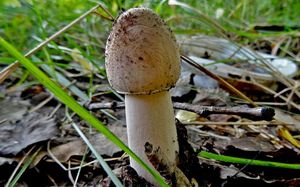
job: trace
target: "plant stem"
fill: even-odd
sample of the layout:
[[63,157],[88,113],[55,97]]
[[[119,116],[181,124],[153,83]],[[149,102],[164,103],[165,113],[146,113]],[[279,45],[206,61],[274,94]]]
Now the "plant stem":
[[292,164],[276,162],[268,161],[258,160],[243,158],[229,156],[221,155],[216,154],[204,151],[202,151],[197,155],[200,157],[212,159],[219,161],[231,163],[243,164],[260,166],[269,167],[283,168],[290,169],[295,169],[299,170],[300,168],[300,164]]

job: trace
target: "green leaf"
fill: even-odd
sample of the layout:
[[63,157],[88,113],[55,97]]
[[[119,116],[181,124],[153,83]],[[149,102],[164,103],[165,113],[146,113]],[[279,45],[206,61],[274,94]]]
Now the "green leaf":
[[67,114],[68,119],[72,121],[72,125],[74,129],[75,129],[82,139],[87,145],[98,161],[101,165],[102,167],[111,179],[115,185],[117,187],[121,187],[123,186],[119,179],[116,176],[110,168],[109,166],[105,161],[100,154],[98,154],[94,147],[90,142],[88,139],[77,125],[73,122],[71,117]]

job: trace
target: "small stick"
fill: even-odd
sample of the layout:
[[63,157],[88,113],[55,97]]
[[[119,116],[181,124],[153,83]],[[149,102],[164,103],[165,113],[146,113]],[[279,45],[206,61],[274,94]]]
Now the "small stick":
[[257,106],[251,99],[235,88],[222,78],[217,75],[216,75],[205,68],[199,64],[198,64],[188,57],[184,55],[181,55],[181,60],[182,58],[185,62],[201,71],[219,82],[230,90],[238,95],[242,98],[247,101],[253,106],[257,107]]
[[123,102],[107,102],[105,103],[95,103],[89,104],[86,106],[89,110],[98,109],[114,109],[112,110],[119,109],[124,109],[125,107],[125,103]]
[[235,107],[221,107],[207,106],[203,106],[185,103],[179,103],[175,102],[177,103],[173,103],[174,108],[179,109],[187,110],[188,111],[194,112],[202,116],[207,116],[211,114],[228,114],[239,115],[239,116],[253,119],[258,120],[272,120],[272,119],[275,114],[275,112],[273,108],[267,107],[262,107],[250,108],[237,106]]
[[[176,109],[180,109],[189,111],[194,112],[202,116],[206,116],[212,114],[232,114],[236,115],[257,120],[272,120],[272,119],[275,114],[274,108],[264,107],[249,108],[243,107],[223,107],[203,106],[185,103],[181,103],[175,102],[174,101],[173,106]],[[106,103],[93,103],[87,106],[89,110],[98,109],[120,109],[125,108],[125,104],[122,102],[108,102]]]
[[[278,97],[285,101],[287,103],[300,111],[300,105],[290,100],[284,96],[282,95],[278,95]],[[268,87],[263,85],[256,82],[253,83],[267,92],[272,94],[275,95],[278,93]]]
[[106,9],[108,8],[105,8],[103,4],[99,3],[99,5],[102,9],[109,17],[108,19],[106,16],[105,16],[101,14],[99,14],[96,10],[94,13],[99,16],[109,20],[112,21],[116,20],[115,19],[113,15]]

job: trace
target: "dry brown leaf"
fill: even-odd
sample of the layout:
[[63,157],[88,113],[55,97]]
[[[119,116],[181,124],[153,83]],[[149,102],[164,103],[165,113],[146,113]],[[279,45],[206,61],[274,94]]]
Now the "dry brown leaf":
[[[102,155],[113,156],[114,153],[121,151],[121,150],[119,147],[115,146],[115,144],[108,140],[103,134],[97,133],[97,134],[90,138],[89,138],[93,146],[94,146],[98,153]],[[126,128],[119,123],[116,124],[107,126],[111,132],[112,132],[117,136],[125,143],[127,144],[127,133]]]
[[46,117],[46,114],[35,112],[33,112],[28,114],[24,114],[21,119],[17,120],[13,119],[8,120],[1,124],[0,129],[0,154],[6,155],[11,154],[16,154],[28,146],[38,142],[44,141],[53,138],[57,135],[58,131],[56,124],[53,118]]
[[[79,139],[63,144],[50,148],[50,150],[52,154],[59,162],[64,163],[68,161],[72,156],[81,156],[85,153],[86,147],[85,143],[80,139]],[[32,161],[31,167],[36,166],[46,155],[50,156],[48,152],[47,154],[47,151],[41,151],[37,156],[33,162]]]
[[291,114],[283,112],[282,110],[276,109],[275,110],[275,114],[274,118],[278,121],[288,124],[293,124],[295,128],[300,129],[300,120],[299,120],[291,115]]
[[82,156],[85,152],[86,148],[86,144],[80,139],[77,140],[51,148],[51,152],[56,158],[57,159],[61,162],[67,162],[70,158],[72,156]]

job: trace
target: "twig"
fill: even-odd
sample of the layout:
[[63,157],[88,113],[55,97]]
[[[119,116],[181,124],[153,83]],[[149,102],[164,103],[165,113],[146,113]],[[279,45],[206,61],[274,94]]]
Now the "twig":
[[114,21],[114,19],[107,17],[103,15],[98,12],[94,11],[93,13],[98,16],[104,19],[106,19],[110,21]]
[[[286,106],[287,105],[285,101],[285,103],[281,102],[254,102],[258,105],[263,106]],[[236,101],[236,103],[241,104],[248,104],[246,102],[242,101]]]
[[[189,111],[194,112],[202,116],[206,116],[212,114],[233,114],[257,120],[271,120],[275,114],[274,109],[267,107],[245,108],[247,107],[223,107],[203,106],[185,103],[181,103],[175,102],[174,101],[173,106],[176,109],[180,109]],[[93,103],[87,106],[89,110],[98,109],[120,109],[125,108],[125,106],[124,102],[108,102],[106,103]]]
[[68,173],[68,177],[71,182],[73,185],[73,187],[76,187],[74,179],[72,175],[71,169],[70,171],[71,165],[70,160],[68,160],[68,171],[67,169]]
[[199,64],[198,64],[194,61],[188,57],[184,55],[181,55],[181,60],[182,58],[185,62],[201,71],[202,72],[206,74],[219,82],[224,86],[230,90],[235,93],[242,98],[247,101],[253,106],[257,107],[257,105],[249,98],[241,92],[235,88],[222,78],[215,74],[211,72]]
[[115,19],[113,15],[107,10],[108,9],[104,7],[104,4],[103,6],[100,2],[99,5],[101,8],[109,17],[105,17],[107,16],[101,14],[95,10],[93,13],[96,15],[101,17],[110,21],[115,21]]
[[89,110],[98,109],[121,109],[125,108],[125,103],[123,102],[108,102],[104,103],[93,103],[88,105],[87,107]]
[[[276,96],[283,100],[287,103],[289,104],[300,111],[300,105],[299,105],[292,101],[282,95],[280,95]],[[252,80],[254,84],[271,94],[275,95],[278,93],[268,87],[258,83],[256,81]]]
[[291,90],[291,93],[288,95],[286,103],[287,104],[289,109],[290,109],[290,105],[289,103],[291,102],[292,98],[296,91],[299,87],[300,86],[299,81],[295,81],[294,87],[293,88],[291,87],[285,89],[273,96],[275,97],[279,97],[277,96],[281,95],[287,91]]
[[105,13],[109,16],[111,21],[114,21],[115,19],[113,15],[111,14],[109,10],[107,10],[107,7],[106,9],[102,3],[99,3],[99,5]]
[[202,116],[206,116],[212,114],[230,114],[239,115],[239,116],[253,119],[258,120],[272,120],[275,113],[274,109],[269,107],[263,107],[249,108],[237,106],[238,107],[223,107],[203,106],[185,103],[173,103],[174,108],[179,109],[187,110],[193,112],[194,112]]

